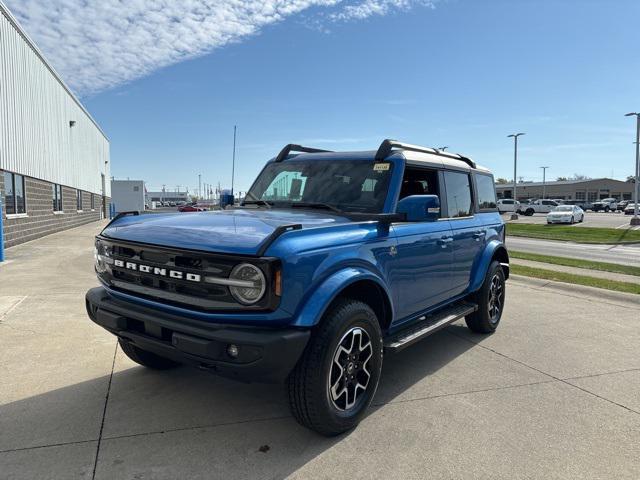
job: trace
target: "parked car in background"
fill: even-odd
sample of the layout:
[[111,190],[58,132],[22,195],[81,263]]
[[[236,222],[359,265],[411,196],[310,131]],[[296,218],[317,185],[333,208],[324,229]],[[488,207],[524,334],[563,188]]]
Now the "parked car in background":
[[593,203],[593,210],[597,212],[600,211],[608,212],[617,210],[617,200],[614,198],[607,198],[600,200]]
[[567,205],[575,205],[580,207],[583,211],[592,210],[593,210],[593,205],[591,202],[584,200],[565,200],[564,204]]
[[577,222],[583,222],[584,218],[584,211],[579,206],[573,205],[560,205],[547,214],[547,224],[562,223],[566,223],[573,224]]
[[633,215],[634,213],[635,207],[635,203],[629,202],[628,202],[624,210],[624,214],[627,215]]
[[550,200],[555,201],[558,205],[562,205],[566,203],[567,202],[563,199],[552,199]]
[[498,210],[500,213],[511,212],[515,212],[519,211],[520,207],[520,202],[512,199],[501,199],[497,201]]
[[624,212],[628,204],[632,202],[629,200],[623,200],[617,203],[617,210],[623,212]]
[[200,212],[207,211],[207,208],[196,204],[188,204],[178,207],[178,211],[181,212]]
[[529,216],[533,215],[535,213],[548,213],[558,206],[558,203],[553,200],[542,199],[530,202],[525,205],[521,205],[520,210],[524,215]]

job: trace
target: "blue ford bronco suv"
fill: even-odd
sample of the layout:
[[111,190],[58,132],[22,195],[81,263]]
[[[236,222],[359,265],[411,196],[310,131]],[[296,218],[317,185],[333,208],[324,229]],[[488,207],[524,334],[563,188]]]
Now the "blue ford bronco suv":
[[86,293],[87,314],[94,322],[116,335],[123,352],[138,364],[161,370],[185,363],[225,376],[246,381],[286,382],[292,413],[299,423],[325,435],[335,435],[353,428],[361,420],[377,389],[385,354],[396,352],[463,317],[473,332],[492,333],[498,325],[504,306],[509,267],[504,225],[497,210],[493,175],[467,157],[386,139],[376,151],[332,152],[289,144],[260,172],[241,205],[220,211],[174,214],[119,214],[96,238],[95,270],[102,285]]

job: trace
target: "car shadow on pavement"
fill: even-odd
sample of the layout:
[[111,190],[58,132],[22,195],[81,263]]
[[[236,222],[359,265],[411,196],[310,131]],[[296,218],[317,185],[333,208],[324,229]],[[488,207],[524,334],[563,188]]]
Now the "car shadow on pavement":
[[[158,453],[183,448],[191,442],[198,445],[209,444],[209,453],[203,452],[197,463],[217,470],[222,478],[252,477],[251,463],[246,461],[247,452],[258,452],[261,478],[280,478],[291,474],[328,449],[356,434],[357,430],[332,438],[324,438],[298,425],[289,414],[286,394],[283,385],[241,384],[187,367],[166,371],[155,371],[136,366],[129,367],[128,360],[124,367],[108,375],[54,390],[0,406],[0,452],[98,440],[102,428],[102,446],[100,451],[98,474],[104,461],[106,469],[129,467],[141,471],[172,466],[171,454],[141,458],[135,451],[143,445],[135,442],[157,442]],[[381,383],[368,416],[390,403],[422,399],[449,393],[448,374],[439,374],[440,370],[475,345],[444,330],[398,353],[385,357]],[[116,448],[117,442],[122,442],[128,446],[121,452]],[[106,410],[104,405],[107,389],[109,393]],[[270,455],[275,458],[271,461],[265,459]],[[130,465],[139,461],[145,465]]]

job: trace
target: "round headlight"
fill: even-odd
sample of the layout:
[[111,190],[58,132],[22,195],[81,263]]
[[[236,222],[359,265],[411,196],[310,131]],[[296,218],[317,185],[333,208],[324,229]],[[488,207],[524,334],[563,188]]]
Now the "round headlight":
[[265,292],[266,288],[266,280],[262,271],[257,267],[248,263],[243,263],[234,267],[229,277],[230,280],[237,280],[236,284],[229,286],[230,291],[234,298],[239,302],[247,305],[255,303],[261,299]]

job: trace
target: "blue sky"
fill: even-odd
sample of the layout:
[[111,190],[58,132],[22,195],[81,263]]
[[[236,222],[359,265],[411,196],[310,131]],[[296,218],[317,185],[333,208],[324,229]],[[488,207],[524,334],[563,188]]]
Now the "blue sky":
[[[51,0],[58,8],[39,8],[51,4],[42,0],[10,0],[8,4],[110,137],[113,176],[146,179],[149,188],[187,186],[193,191],[200,172],[204,181],[230,186],[233,124],[239,126],[235,190],[246,190],[264,162],[289,142],[333,149],[374,149],[385,136],[431,146],[444,146],[468,155],[503,177],[512,178],[512,142],[506,135],[522,131],[518,175],[528,180],[541,180],[541,165],[549,166],[548,178],[578,174],[623,178],[633,173],[635,124],[623,114],[640,108],[640,46],[637,35],[640,2],[632,0],[604,1],[586,0],[492,1],[456,0],[440,1],[380,0],[300,2],[272,17],[246,14],[224,26],[179,30],[170,38],[161,18],[150,23],[148,9],[122,13],[130,25],[138,20],[148,26],[141,32],[117,30],[118,9],[87,13],[87,18],[76,19],[67,7],[81,0]],[[206,16],[214,15],[224,2],[187,0],[179,8],[198,10],[207,3]],[[173,9],[170,22],[180,22],[182,13]]]

